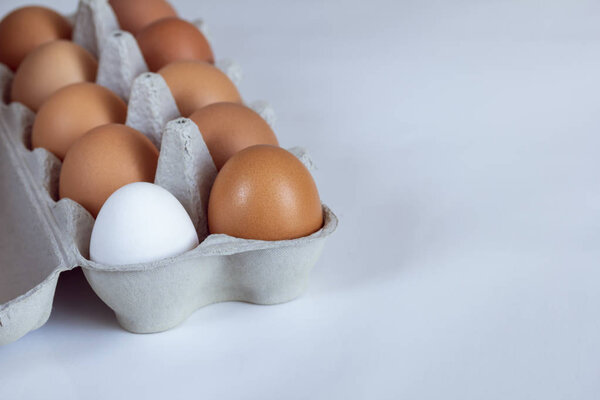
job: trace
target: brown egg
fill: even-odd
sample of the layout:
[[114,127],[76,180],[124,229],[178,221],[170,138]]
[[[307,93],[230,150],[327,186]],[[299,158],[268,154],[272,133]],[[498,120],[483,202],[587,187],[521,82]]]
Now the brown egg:
[[92,129],[74,143],[66,154],[61,170],[59,185],[59,198],[69,198],[79,203],[95,217],[106,200],[114,191],[127,184],[135,182],[154,182],[159,152],[149,139],[137,130],[120,124],[109,124]]
[[268,144],[278,146],[278,142],[274,132],[262,117],[250,108],[238,103],[214,103],[191,114],[190,118],[196,123],[203,137],[217,169],[220,170],[228,159],[242,149],[258,144]]
[[120,26],[122,30],[129,31],[135,35],[148,25],[163,18],[177,16],[176,12],[170,4],[170,3],[164,0],[109,0],[109,3],[114,11]]
[[80,46],[72,42],[64,40],[56,40],[42,45],[27,55],[19,67],[14,77],[11,90],[11,100],[22,103],[34,111],[38,110],[42,103],[58,90],[68,85],[75,83],[95,80],[97,68],[97,61],[92,55]]
[[148,26],[137,35],[137,40],[146,61],[150,70],[154,72],[171,63],[176,61],[193,60],[197,60],[214,63],[214,57],[210,46],[207,40],[197,27],[190,23],[175,17],[158,20]]
[[208,208],[209,229],[211,233],[223,233],[240,238],[264,240],[285,240],[307,236],[320,229],[323,224],[323,213],[316,185],[309,171],[294,155],[279,147],[267,145],[256,145],[242,150],[228,160],[217,176],[210,194]]
[[43,147],[62,159],[71,145],[80,137],[93,128],[111,123],[123,124],[126,120],[127,106],[123,100],[110,90],[94,83],[85,82],[70,85],[57,91],[46,101],[41,106],[36,116],[32,131],[32,148]]
[[157,72],[164,78],[172,93],[182,116],[187,117],[197,110],[210,104],[220,102],[232,102],[241,103],[241,98],[237,89],[233,83],[224,73],[214,66],[208,63],[199,61],[182,61],[169,64]]
[[70,23],[66,18],[54,11],[44,7],[30,6],[20,8],[15,10],[3,18],[0,22],[0,61],[15,71],[27,54],[42,44],[59,39],[71,39],[72,28]]

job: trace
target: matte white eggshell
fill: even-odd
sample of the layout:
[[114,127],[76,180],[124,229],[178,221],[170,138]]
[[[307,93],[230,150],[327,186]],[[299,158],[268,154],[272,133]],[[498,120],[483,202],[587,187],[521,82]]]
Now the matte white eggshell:
[[179,255],[193,249],[200,243],[192,221],[181,203],[167,190],[157,185],[143,182],[136,182],[124,186],[113,193],[102,207],[95,221],[90,242],[90,257],[92,261],[106,265],[122,265],[151,262]]

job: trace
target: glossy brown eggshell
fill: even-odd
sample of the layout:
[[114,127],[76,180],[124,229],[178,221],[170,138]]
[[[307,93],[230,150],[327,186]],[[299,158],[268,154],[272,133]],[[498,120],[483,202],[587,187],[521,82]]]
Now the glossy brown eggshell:
[[187,117],[196,111],[210,104],[221,102],[230,102],[241,103],[241,98],[237,89],[231,80],[224,73],[214,66],[208,63],[200,61],[180,61],[168,65],[160,70],[158,72],[165,80],[174,98],[178,108],[182,116]]
[[169,2],[164,0],[108,0],[118,20],[121,29],[131,32],[135,35],[147,26],[163,18],[178,16],[177,13]]
[[217,176],[209,197],[208,213],[209,231],[213,233],[221,233],[240,238],[273,241],[299,238],[312,234],[323,226],[323,213],[317,187],[309,171],[293,154],[279,147],[267,145],[257,145],[244,149],[235,155],[226,163]]
[[33,6],[18,8],[6,16],[0,22],[0,62],[3,63],[13,70],[17,69],[24,58],[33,50],[43,44],[52,41],[62,39],[70,39],[72,34],[72,28],[70,22],[64,17],[58,13],[45,7]]
[[26,56],[14,76],[11,91],[11,101],[21,102],[32,110],[36,112],[46,99],[60,89],[74,83],[95,81],[98,64],[96,59],[84,48],[72,42],[64,40],[57,40],[40,46]]
[[71,145],[79,138],[93,128],[111,123],[124,123],[127,115],[127,106],[124,101],[108,89],[94,83],[84,82],[67,86],[54,93],[41,107],[36,116],[32,131],[32,148],[42,147],[55,154],[58,158],[63,159]]
[[273,131],[267,122],[253,110],[239,103],[214,103],[193,113],[189,118],[197,124],[217,169],[220,170],[228,159],[241,150],[257,144],[266,144],[278,146],[278,141]]
[[154,182],[159,152],[149,139],[137,130],[120,124],[108,124],[91,130],[73,144],[67,153],[62,166],[59,183],[59,198],[69,198],[79,203],[95,217],[104,203],[112,193],[124,185],[135,182]]
[[148,66],[151,71],[155,72],[167,65],[177,61],[196,60],[214,63],[214,56],[210,45],[205,37],[196,26],[184,20],[174,17],[159,20],[146,27],[137,36],[137,41]]

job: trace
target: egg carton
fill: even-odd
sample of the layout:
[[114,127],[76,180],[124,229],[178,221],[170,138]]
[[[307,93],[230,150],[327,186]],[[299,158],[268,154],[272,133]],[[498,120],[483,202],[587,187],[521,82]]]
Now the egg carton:
[[[119,324],[126,330],[137,333],[160,332],[177,326],[197,309],[212,303],[227,301],[241,301],[259,304],[275,304],[289,301],[301,295],[307,285],[310,272],[322,252],[325,240],[337,228],[337,217],[323,204],[324,226],[312,235],[294,240],[266,241],[240,239],[221,234],[210,234],[207,230],[207,203],[210,190],[217,172],[197,126],[189,119],[181,118],[168,87],[160,75],[146,72],[139,48],[130,34],[120,31],[106,0],[85,0],[80,2],[74,21],[74,40],[99,56],[98,83],[110,88],[129,100],[127,124],[145,133],[160,149],[155,183],[167,189],[182,203],[195,225],[201,244],[185,254],[155,262],[120,266],[105,266],[89,260],[89,242],[94,219],[83,207],[69,199],[58,199],[58,180],[61,164],[60,160],[44,149],[30,150],[31,129],[35,114],[21,103],[0,104],[0,277],[0,345],[15,341],[30,331],[41,327],[49,318],[57,281],[61,272],[80,267],[93,290],[114,311]],[[0,90],[6,100],[13,72],[0,64]],[[265,102],[255,102],[253,107],[270,123],[274,113]],[[313,163],[302,148],[289,149],[310,169]],[[222,63],[222,67],[231,75],[239,72],[234,63]]]

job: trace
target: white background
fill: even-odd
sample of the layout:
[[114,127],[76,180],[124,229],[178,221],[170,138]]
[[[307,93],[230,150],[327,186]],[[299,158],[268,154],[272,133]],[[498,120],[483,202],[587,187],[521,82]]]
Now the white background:
[[[273,307],[227,302],[202,308],[176,330],[154,335],[134,335],[121,330],[112,313],[90,290],[79,271],[61,277],[50,322],[17,342],[0,348],[0,399],[39,398],[50,399],[155,398],[286,399],[599,399],[600,391],[600,2],[591,1],[431,1],[195,1],[173,0],[181,15],[206,19],[217,56],[237,59],[246,74],[240,89],[247,100],[268,99],[278,113],[277,133],[283,146],[305,145],[319,166],[316,176],[322,198],[342,220],[314,271],[308,293],[297,301]],[[75,0],[51,2],[63,12],[75,10]],[[0,14],[26,2],[1,0]]]

